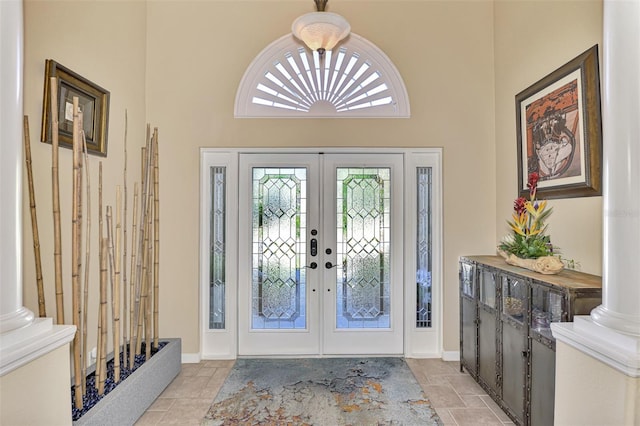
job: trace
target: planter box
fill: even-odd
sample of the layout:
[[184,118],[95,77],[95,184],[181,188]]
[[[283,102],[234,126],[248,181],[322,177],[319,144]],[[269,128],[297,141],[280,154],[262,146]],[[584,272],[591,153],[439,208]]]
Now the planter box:
[[112,425],[116,426],[133,425],[169,384],[178,374],[181,370],[181,339],[175,338],[173,339],[162,339],[162,342],[168,342],[163,348],[137,369],[79,419],[73,422],[73,426],[94,425]]

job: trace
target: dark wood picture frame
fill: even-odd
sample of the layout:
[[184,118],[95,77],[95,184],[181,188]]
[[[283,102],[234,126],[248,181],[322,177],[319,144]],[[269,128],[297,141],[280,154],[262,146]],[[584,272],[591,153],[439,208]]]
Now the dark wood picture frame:
[[57,78],[57,84],[59,140],[59,145],[64,147],[72,148],[73,138],[72,97],[78,97],[80,108],[83,112],[83,123],[88,153],[107,157],[107,136],[110,93],[106,90],[51,59],[47,59],[45,65],[45,74],[41,142],[52,143],[51,133],[52,127],[50,81],[51,76]]
[[596,45],[516,95],[516,115],[518,170],[518,196],[528,197],[529,191],[527,187],[529,173],[536,172],[540,175],[537,193],[539,198],[551,199],[596,196],[602,195],[602,133],[600,96],[598,46]]

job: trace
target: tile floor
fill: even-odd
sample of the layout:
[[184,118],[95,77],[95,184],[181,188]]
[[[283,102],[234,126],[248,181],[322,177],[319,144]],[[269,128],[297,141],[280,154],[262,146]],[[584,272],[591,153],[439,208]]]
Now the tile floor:
[[[445,425],[494,425],[499,426],[513,424],[507,416],[475,382],[468,374],[460,372],[459,362],[447,362],[437,359],[407,359],[407,363],[413,372],[428,398]],[[233,365],[235,361],[211,361],[207,360],[196,364],[183,364],[181,372],[137,422],[136,426],[159,425],[181,425],[186,426],[199,425]]]
[[459,362],[446,362],[439,359],[405,359],[433,407],[445,425],[471,426],[482,425],[514,425],[511,420],[473,379],[465,372],[461,374]]

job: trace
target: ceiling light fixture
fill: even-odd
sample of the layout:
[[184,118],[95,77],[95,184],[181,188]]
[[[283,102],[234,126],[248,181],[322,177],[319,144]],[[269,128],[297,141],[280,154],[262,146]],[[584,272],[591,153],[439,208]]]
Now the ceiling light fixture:
[[297,18],[292,25],[292,31],[293,35],[304,42],[311,50],[316,51],[322,56],[326,50],[332,50],[338,43],[349,35],[351,27],[345,18],[338,14],[324,11],[328,0],[314,0],[318,12],[307,13]]

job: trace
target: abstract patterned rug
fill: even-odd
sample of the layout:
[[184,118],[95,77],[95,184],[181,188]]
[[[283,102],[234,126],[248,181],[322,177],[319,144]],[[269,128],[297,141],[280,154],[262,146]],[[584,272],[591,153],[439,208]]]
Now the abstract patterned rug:
[[363,358],[357,359],[335,358],[316,359],[239,359],[230,373],[201,425],[254,425],[258,424],[281,425],[438,425],[442,424],[404,360],[400,358]]

